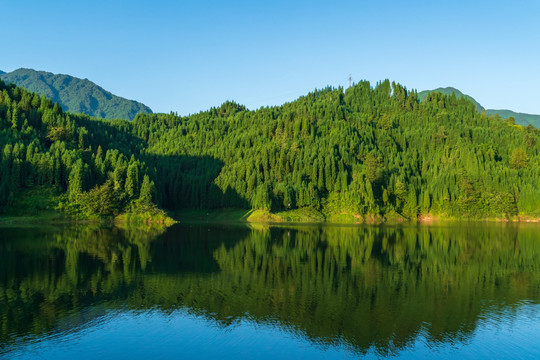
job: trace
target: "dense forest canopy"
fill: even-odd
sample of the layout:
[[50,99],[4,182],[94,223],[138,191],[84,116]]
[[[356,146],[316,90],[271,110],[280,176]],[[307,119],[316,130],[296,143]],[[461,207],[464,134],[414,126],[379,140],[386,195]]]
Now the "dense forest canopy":
[[468,95],[464,94],[459,90],[455,88],[451,87],[447,87],[443,88],[442,87],[432,90],[425,90],[418,93],[418,97],[421,102],[425,97],[426,97],[432,92],[439,92],[445,95],[452,96],[450,95],[455,94],[455,96],[459,98],[464,97],[473,102],[478,112],[482,112],[486,109],[472,97]]
[[0,83],[0,204],[7,213],[24,189],[49,189],[60,196],[58,207],[80,214],[114,215],[135,209],[159,207],[171,210],[183,208],[220,208],[229,207],[278,211],[306,208],[328,215],[348,214],[361,220],[368,218],[415,218],[425,215],[449,217],[495,217],[540,216],[540,133],[532,126],[525,127],[477,112],[474,104],[469,99],[433,92],[420,101],[416,92],[386,80],[372,87],[369,82],[361,82],[348,89],[328,88],[317,90],[283,106],[265,107],[252,111],[232,101],[204,112],[184,117],[173,114],[140,114],[131,122],[118,120],[108,121],[63,112],[59,104],[10,84]]

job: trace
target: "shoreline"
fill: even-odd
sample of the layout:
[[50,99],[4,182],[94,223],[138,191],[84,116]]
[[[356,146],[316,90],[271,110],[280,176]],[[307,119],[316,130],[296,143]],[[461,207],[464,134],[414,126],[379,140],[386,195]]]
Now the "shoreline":
[[[523,215],[510,218],[495,217],[475,218],[467,218],[447,217],[436,215],[421,215],[415,220],[409,220],[403,217],[394,216],[386,219],[369,215],[362,217],[361,215],[339,214],[331,214],[325,217],[322,213],[318,213],[319,216],[307,216],[303,218],[298,216],[290,216],[289,212],[283,212],[273,213],[263,210],[220,209],[216,210],[184,209],[173,213],[173,217],[181,223],[233,223],[256,224],[315,224],[338,225],[425,225],[460,223],[510,223],[514,224],[525,223],[540,223],[540,217],[527,216]],[[293,213],[299,210],[292,210]]]
[[489,223],[536,224],[540,223],[540,217],[535,217],[522,215],[510,218],[495,217],[477,218],[465,218],[447,217],[436,215],[420,215],[416,220],[411,220],[397,216],[386,218],[369,215],[331,214],[325,216],[321,213],[302,209],[274,213],[264,210],[227,209],[185,209],[171,213],[172,216],[158,220],[154,219],[147,220],[134,216],[135,221],[129,220],[133,214],[121,214],[113,218],[93,219],[81,219],[62,213],[45,212],[40,214],[24,215],[0,215],[0,226],[16,225],[93,225],[107,227],[111,226],[122,227],[153,227],[157,226],[168,227],[177,223],[200,224],[208,223],[225,224],[289,224],[364,225],[430,225],[460,223]]

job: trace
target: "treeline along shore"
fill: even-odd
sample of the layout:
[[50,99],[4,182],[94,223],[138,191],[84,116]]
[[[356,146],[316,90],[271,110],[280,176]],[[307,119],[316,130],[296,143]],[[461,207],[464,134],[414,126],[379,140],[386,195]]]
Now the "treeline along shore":
[[188,117],[171,114],[138,114],[133,121],[99,119],[63,111],[59,104],[14,85],[0,82],[0,207],[3,216],[41,215],[48,212],[74,219],[118,218],[148,223],[166,223],[169,216],[189,212],[215,213],[227,208],[251,211],[251,220],[363,222],[412,221],[431,219],[476,219],[533,220],[540,218],[540,135],[537,128],[517,126],[512,120],[480,113],[469,99],[433,92],[419,100],[417,92],[387,80],[372,86],[365,80],[347,89],[330,87],[315,91],[283,105],[250,110],[232,101]]

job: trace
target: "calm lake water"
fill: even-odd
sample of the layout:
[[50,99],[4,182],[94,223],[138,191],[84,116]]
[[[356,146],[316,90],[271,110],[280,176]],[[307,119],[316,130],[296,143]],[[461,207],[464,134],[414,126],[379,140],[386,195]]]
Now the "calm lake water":
[[114,358],[137,359],[170,358],[221,359],[255,358],[259,359],[399,358],[540,359],[540,225],[491,224],[420,227],[273,226],[177,225],[169,229],[148,231],[92,228],[87,226],[0,228],[0,359],[77,359]]

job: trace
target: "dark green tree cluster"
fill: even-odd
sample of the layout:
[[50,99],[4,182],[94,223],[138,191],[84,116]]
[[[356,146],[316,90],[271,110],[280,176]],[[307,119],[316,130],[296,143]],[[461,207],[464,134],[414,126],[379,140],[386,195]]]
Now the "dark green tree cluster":
[[132,121],[104,121],[62,112],[59,106],[46,99],[12,86],[0,85],[0,147],[2,158],[0,184],[0,205],[9,205],[20,189],[46,183],[69,195],[69,205],[80,204],[89,213],[96,211],[115,213],[152,200],[166,209],[235,207],[277,211],[310,207],[325,214],[349,214],[357,217],[404,218],[413,219],[423,215],[462,217],[508,217],[520,215],[540,216],[540,134],[533,126],[525,127],[477,112],[473,103],[467,99],[435,92],[420,101],[416,92],[386,80],[373,87],[367,82],[361,82],[346,90],[330,88],[315,91],[291,103],[250,111],[232,101],[192,116],[182,117],[172,114],[140,114]]
[[[148,153],[177,157],[180,164],[172,168],[158,167],[162,172],[158,186],[167,200],[166,206],[236,207],[243,206],[262,209],[283,210],[306,207],[312,207],[327,213],[347,213],[363,215],[416,217],[423,214],[451,216],[512,216],[520,214],[540,215],[540,139],[539,132],[531,126],[525,128],[477,112],[473,103],[466,99],[433,92],[421,102],[415,92],[385,80],[372,89],[368,82],[362,82],[346,90],[329,88],[314,92],[282,106],[249,111],[237,104],[228,102],[217,108],[188,117],[178,117],[173,114],[139,115],[133,122],[134,133],[148,142]],[[209,170],[217,158],[221,169]],[[231,190],[240,197],[223,196]],[[194,162],[192,157],[199,157],[200,161]]]
[[69,209],[89,214],[108,215],[118,214],[134,204],[151,205],[154,185],[150,180],[145,163],[137,158],[143,143],[131,136],[131,128],[127,122],[121,121],[108,122],[63,112],[58,104],[53,104],[50,100],[12,85],[6,85],[0,81],[0,207],[9,207],[17,195],[26,188],[41,186],[53,187],[60,193],[65,194],[66,201],[62,205]]

